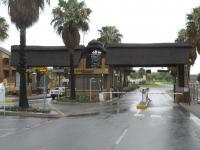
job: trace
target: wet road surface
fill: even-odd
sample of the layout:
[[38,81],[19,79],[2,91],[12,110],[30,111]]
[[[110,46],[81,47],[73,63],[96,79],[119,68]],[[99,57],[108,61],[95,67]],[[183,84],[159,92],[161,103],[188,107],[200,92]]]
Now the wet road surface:
[[[173,103],[173,99],[167,94],[150,94],[149,96],[152,101],[149,108],[146,110],[137,110],[136,106],[141,99],[141,94],[139,89],[136,94],[132,93],[127,94],[120,99],[119,104],[111,104],[104,106],[104,110],[100,115],[91,117],[62,118],[54,120],[29,118],[7,117],[0,117],[0,146],[5,150],[82,150],[200,150],[200,122],[198,118]],[[169,90],[163,87],[161,88],[151,88],[149,93],[163,93]]]

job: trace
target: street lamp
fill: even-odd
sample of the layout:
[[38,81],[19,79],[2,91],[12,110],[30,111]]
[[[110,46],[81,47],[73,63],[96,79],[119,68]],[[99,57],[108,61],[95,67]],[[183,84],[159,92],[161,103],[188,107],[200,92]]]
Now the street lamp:
[[91,77],[93,78],[90,78],[90,102],[91,100],[91,92],[92,84],[92,80],[96,78]]

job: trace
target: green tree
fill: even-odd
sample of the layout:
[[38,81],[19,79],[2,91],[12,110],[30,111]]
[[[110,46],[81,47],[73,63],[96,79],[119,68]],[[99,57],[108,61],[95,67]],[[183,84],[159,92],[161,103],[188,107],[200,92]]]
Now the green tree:
[[119,30],[114,26],[105,26],[100,29],[102,30],[98,30],[100,34],[100,38],[96,39],[101,42],[102,42],[105,47],[109,45],[110,44],[120,43],[121,41],[122,36],[123,38],[122,34],[120,34]]
[[146,75],[146,72],[144,68],[140,68],[138,71],[138,73],[141,79],[142,78],[143,78],[144,75]]
[[187,22],[186,26],[187,36],[187,42],[190,42],[193,46],[193,48],[190,54],[191,64],[193,65],[195,61],[197,56],[197,52],[200,53],[200,7],[198,7],[193,9],[192,13],[187,15]]
[[[3,3],[8,5],[8,9],[11,20],[16,26],[17,29],[20,30],[20,59],[18,67],[19,67],[20,77],[20,90],[19,107],[23,108],[28,108],[29,106],[27,98],[26,81],[26,61],[25,57],[26,37],[26,30],[27,28],[32,26],[38,20],[39,16],[39,11],[42,10],[43,10],[45,4],[45,0],[1,0]],[[47,3],[49,3],[49,0],[46,0]]]
[[0,17],[0,41],[1,41],[5,40],[8,36],[7,31],[8,33],[8,28],[9,26],[6,21],[3,17]]
[[178,43],[183,43],[187,42],[188,38],[187,31],[186,29],[182,29],[178,32],[178,36],[176,40],[174,41]]
[[79,30],[81,30],[85,32],[89,29],[88,20],[89,22],[89,16],[91,12],[91,9],[87,8],[84,2],[85,1],[79,2],[76,0],[68,0],[67,2],[64,0],[59,0],[58,7],[54,8],[52,12],[53,14],[53,19],[51,23],[56,30],[59,35],[62,35],[62,38],[65,45],[70,51],[70,71],[71,91],[71,98],[73,101],[76,97],[75,88],[75,80],[74,69],[73,50],[78,46],[79,46],[80,41],[80,37]]
[[[119,30],[114,26],[104,26],[101,28],[102,29],[97,31],[100,33],[100,37],[96,40],[100,41],[106,48],[109,44],[111,44],[121,43],[121,38],[123,37],[122,34],[120,34]],[[127,67],[127,69],[123,68],[124,69],[120,68],[117,68],[118,71],[119,69],[120,79],[120,83],[122,84],[122,77],[125,77],[124,78],[123,86],[125,86],[127,82],[126,79],[127,81],[127,77],[126,73],[128,69]],[[122,71],[124,75],[122,76]],[[121,88],[122,86],[121,84]]]

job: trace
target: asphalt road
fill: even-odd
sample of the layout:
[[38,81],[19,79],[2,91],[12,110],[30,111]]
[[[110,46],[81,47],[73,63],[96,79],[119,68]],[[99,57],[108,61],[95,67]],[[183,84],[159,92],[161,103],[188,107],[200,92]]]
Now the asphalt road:
[[151,94],[149,96],[152,101],[149,108],[146,110],[137,110],[136,107],[137,103],[141,100],[141,93],[130,93],[126,95],[120,100],[119,105],[115,104],[111,104],[104,106],[104,110],[100,115],[91,117],[62,118],[54,120],[29,118],[7,117],[0,117],[0,145],[3,150],[80,150],[200,150],[200,120],[188,112],[173,103],[173,99],[167,94],[162,94],[168,90],[168,88],[162,88],[151,88],[149,92],[156,93],[163,93],[161,94]]

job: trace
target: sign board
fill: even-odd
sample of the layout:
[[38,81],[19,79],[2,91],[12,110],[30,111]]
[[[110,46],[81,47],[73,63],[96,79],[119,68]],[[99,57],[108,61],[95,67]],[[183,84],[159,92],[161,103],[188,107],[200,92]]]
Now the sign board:
[[42,73],[47,73],[48,72],[48,68],[46,67],[41,67],[40,69],[39,67],[39,72]]
[[62,82],[69,82],[69,79],[62,79]]
[[52,72],[57,73],[64,73],[64,69],[53,69]]

